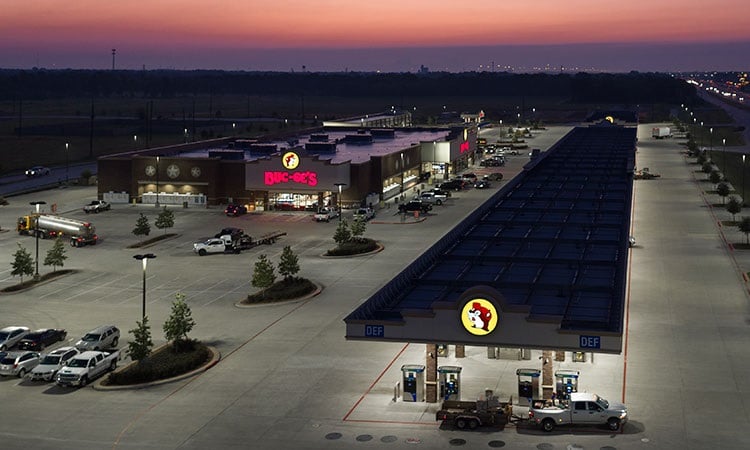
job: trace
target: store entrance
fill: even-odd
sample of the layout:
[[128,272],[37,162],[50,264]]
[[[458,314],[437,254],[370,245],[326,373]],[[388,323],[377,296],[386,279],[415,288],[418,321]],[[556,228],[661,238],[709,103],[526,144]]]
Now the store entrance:
[[[281,193],[269,192],[268,198],[269,206],[269,210],[274,211],[317,211],[318,197],[318,193],[309,194],[291,193]],[[331,199],[328,198],[324,198],[324,204]]]

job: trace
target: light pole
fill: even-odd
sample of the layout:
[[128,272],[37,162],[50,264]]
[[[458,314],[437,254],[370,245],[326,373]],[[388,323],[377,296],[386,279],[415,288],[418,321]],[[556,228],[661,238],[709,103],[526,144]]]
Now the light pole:
[[339,213],[339,217],[340,223],[342,220],[342,206],[341,208],[342,202],[342,198],[341,200],[342,192],[342,187],[347,185],[345,184],[347,183],[334,183],[334,185],[338,187],[338,201]]
[[722,138],[723,149],[722,154],[724,162],[724,172],[726,178],[726,138]]
[[742,204],[744,207],[745,203],[745,162],[746,156],[744,153],[742,156],[742,163],[743,161],[742,170]]
[[[709,128],[710,136],[710,141],[709,154],[713,153],[712,152],[712,143],[713,127],[711,127]],[[723,175],[726,176],[726,174]]]
[[156,197],[155,206],[157,209],[160,205],[159,204],[159,165],[160,157],[156,155]]
[[34,280],[39,280],[39,233],[39,218],[40,206],[47,203],[44,201],[34,201],[29,204],[35,206],[35,210],[36,214],[34,218],[35,237],[36,243],[35,269]]
[[405,168],[404,165],[404,157],[403,152],[400,153],[401,165],[401,169],[402,173],[401,180],[401,192],[403,196],[404,188]]
[[67,141],[65,144],[66,168],[66,185],[68,184],[69,180],[69,144]]
[[135,135],[133,136],[134,142],[134,146],[137,150],[137,135]]
[[[701,121],[700,123],[701,129],[700,127],[701,132],[700,137],[700,143],[701,151],[703,151],[703,121]],[[711,159],[711,152],[709,152],[709,156]]]
[[149,253],[147,254],[142,254],[134,255],[133,257],[138,260],[142,260],[143,273],[142,296],[142,321],[146,316],[146,273],[147,263],[148,259],[156,258],[156,255]]

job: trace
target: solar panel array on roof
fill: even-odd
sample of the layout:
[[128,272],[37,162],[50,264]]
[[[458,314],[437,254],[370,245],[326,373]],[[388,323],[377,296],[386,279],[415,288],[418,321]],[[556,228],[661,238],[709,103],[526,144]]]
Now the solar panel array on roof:
[[636,134],[636,128],[608,127],[575,128],[552,148],[526,166],[525,170],[345,319],[349,322],[376,321],[401,321],[403,310],[431,310],[436,303],[456,302],[467,289],[479,285],[491,286],[502,294],[509,308],[518,307],[529,311],[528,320],[557,320],[562,330],[622,332]]

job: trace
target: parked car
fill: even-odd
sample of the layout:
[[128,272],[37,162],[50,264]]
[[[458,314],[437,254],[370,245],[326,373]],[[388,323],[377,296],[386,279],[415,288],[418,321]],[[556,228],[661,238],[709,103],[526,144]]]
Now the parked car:
[[86,214],[93,212],[94,213],[98,213],[102,211],[106,211],[111,209],[111,205],[109,202],[102,200],[92,200],[89,204],[84,206],[83,209]]
[[39,380],[46,381],[53,381],[57,373],[70,359],[79,354],[79,351],[73,347],[61,347],[47,354],[41,356],[40,363],[32,369],[28,376],[30,380],[35,381]]
[[358,219],[366,221],[371,219],[375,217],[375,213],[373,209],[368,207],[369,208],[360,208],[356,211],[355,212],[353,217],[356,221]]
[[474,185],[475,188],[480,189],[490,188],[491,186],[491,182],[487,179],[483,179],[475,182]]
[[56,383],[60,386],[74,386],[83,387],[90,381],[102,375],[108,371],[114,371],[117,367],[117,363],[120,359],[120,353],[118,349],[111,352],[89,351],[82,352],[71,359],[67,365],[60,369],[56,377]]
[[244,205],[234,204],[230,204],[225,208],[224,213],[228,216],[232,216],[236,217],[240,215],[248,213],[247,212],[247,207]]
[[478,180],[476,174],[472,173],[464,173],[466,174],[462,174],[461,177],[463,180],[467,180],[472,183],[473,183]]
[[484,176],[483,179],[486,179],[490,181],[501,181],[503,178],[503,174],[499,172],[494,172]]
[[116,327],[112,325],[103,325],[92,330],[85,334],[80,340],[76,342],[75,346],[79,351],[94,350],[99,350],[110,349],[116,347],[119,341],[120,334],[120,330]]
[[14,352],[6,353],[0,360],[0,376],[17,376],[21,378],[39,364],[40,360],[40,356],[39,353],[31,351],[23,351],[19,352]]
[[423,192],[417,199],[425,203],[434,204],[439,206],[443,204],[444,198],[439,197],[433,192]]
[[459,180],[452,180],[440,184],[439,187],[442,190],[446,190],[459,191],[463,189],[464,185],[463,181]]
[[27,177],[45,176],[50,174],[50,169],[46,167],[42,166],[34,166],[24,172]]
[[452,196],[451,192],[449,190],[445,190],[438,188],[434,188],[427,192],[432,192],[437,196],[435,197],[441,198],[444,200]]
[[24,350],[34,350],[41,351],[47,346],[63,340],[67,337],[67,332],[63,329],[40,329],[28,333],[18,344],[18,348]]
[[485,159],[480,162],[480,166],[485,167],[499,167],[504,165],[504,160],[502,160],[495,158],[487,158],[489,159]]
[[204,256],[211,253],[224,253],[226,249],[225,241],[221,238],[209,238],[208,240],[196,242],[193,244],[194,252],[200,256]]
[[432,205],[428,203],[417,200],[413,200],[406,203],[399,205],[399,212],[405,213],[417,211],[424,213],[428,212],[432,209]]
[[26,327],[15,326],[11,326],[1,329],[0,330],[0,350],[7,350],[11,348],[27,335],[31,331]]

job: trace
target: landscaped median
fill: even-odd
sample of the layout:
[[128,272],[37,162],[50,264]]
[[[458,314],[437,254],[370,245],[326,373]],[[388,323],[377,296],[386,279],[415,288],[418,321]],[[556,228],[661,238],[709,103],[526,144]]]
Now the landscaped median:
[[92,385],[95,390],[112,390],[139,389],[174,382],[188,378],[207,370],[215,365],[221,359],[221,354],[216,348],[193,341],[195,347],[190,351],[174,352],[171,344],[166,344],[157,349],[145,360],[141,363],[134,361],[127,365],[123,366],[106,376],[102,377]]

